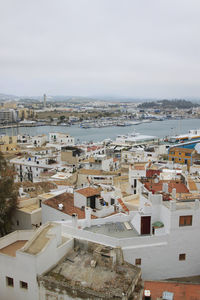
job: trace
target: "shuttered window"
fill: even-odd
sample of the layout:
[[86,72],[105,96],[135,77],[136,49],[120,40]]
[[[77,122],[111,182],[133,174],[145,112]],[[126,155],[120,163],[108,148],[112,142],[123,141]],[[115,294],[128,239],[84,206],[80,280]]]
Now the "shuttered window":
[[188,215],[190,216],[180,216],[179,219],[179,226],[192,226],[192,215]]

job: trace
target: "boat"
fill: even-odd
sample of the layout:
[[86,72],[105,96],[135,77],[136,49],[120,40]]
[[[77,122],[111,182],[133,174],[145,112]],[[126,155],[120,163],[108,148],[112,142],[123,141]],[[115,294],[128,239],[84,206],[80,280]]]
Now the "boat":
[[143,135],[135,131],[130,134],[124,135],[118,135],[115,142],[124,144],[128,143],[132,144],[133,143],[138,143],[143,142],[152,141],[156,139],[156,136]]
[[182,142],[192,141],[200,139],[200,129],[193,129],[195,130],[191,129],[193,130],[189,130],[189,132],[185,134],[178,135],[172,136],[168,138],[168,142],[175,143],[184,143]]

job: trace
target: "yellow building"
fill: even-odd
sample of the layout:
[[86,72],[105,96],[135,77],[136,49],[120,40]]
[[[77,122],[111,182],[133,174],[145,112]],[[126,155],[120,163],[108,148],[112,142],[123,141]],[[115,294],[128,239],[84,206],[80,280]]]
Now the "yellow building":
[[192,165],[194,158],[194,157],[196,153],[195,149],[191,149],[175,147],[174,148],[170,148],[168,155],[170,161],[172,161],[176,163],[184,164],[188,165]]
[[4,152],[15,150],[17,147],[17,136],[2,136],[4,135],[0,136],[0,150],[2,153],[6,153]]
[[5,109],[16,109],[17,105],[17,103],[15,102],[9,101],[5,101],[7,102],[2,103],[2,108]]
[[19,119],[26,119],[31,118],[35,116],[35,111],[32,109],[24,108],[20,108],[22,109],[18,109],[18,115]]

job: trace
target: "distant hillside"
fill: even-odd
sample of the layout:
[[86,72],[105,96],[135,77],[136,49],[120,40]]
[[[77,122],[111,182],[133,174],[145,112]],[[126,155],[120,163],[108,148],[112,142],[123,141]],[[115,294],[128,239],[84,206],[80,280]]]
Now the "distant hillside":
[[16,100],[20,97],[14,96],[16,95],[11,95],[0,93],[0,101]]
[[199,104],[191,102],[192,101],[182,100],[159,100],[161,101],[145,102],[141,104],[137,106],[139,107],[137,108],[148,109],[152,108],[155,109],[176,109],[174,108],[183,109],[189,109],[194,107],[198,107],[199,105]]

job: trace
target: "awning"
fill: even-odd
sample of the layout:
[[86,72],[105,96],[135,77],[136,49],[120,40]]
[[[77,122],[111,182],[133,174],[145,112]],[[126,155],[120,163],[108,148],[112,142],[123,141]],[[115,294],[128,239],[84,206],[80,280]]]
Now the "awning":
[[164,224],[162,222],[158,221],[156,222],[155,222],[151,225],[155,228],[160,228],[164,227]]

